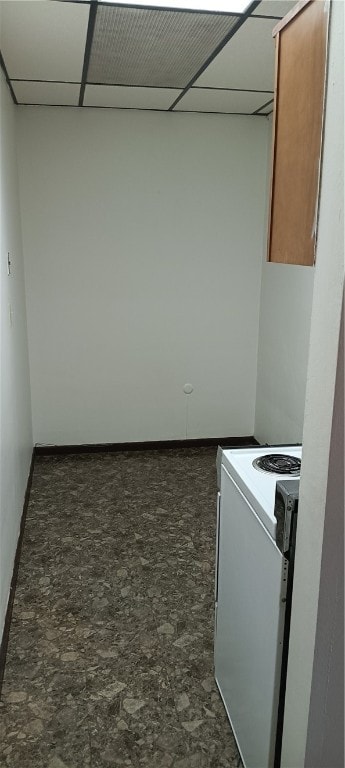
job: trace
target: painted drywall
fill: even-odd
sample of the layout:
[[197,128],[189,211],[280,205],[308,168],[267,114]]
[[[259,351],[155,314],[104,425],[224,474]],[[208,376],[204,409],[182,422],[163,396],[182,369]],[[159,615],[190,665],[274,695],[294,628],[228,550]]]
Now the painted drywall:
[[[1,325],[0,348],[0,368],[1,372],[0,389],[0,587],[0,640],[2,635],[23,505],[32,451],[32,433],[24,283],[24,274],[22,252],[15,136],[16,132],[15,109],[7,86],[1,72],[0,147],[0,173],[1,187],[0,210],[1,243],[0,290],[0,319]],[[7,275],[7,253],[10,253],[11,275]]]
[[277,444],[282,443],[298,443],[302,441],[311,315],[314,278],[314,268],[292,265],[269,263],[264,260],[262,271],[258,358],[257,385],[255,424],[255,437],[261,443]]
[[342,313],[332,427],[322,558],[317,626],[309,716],[305,766],[309,768],[324,768],[327,764],[333,768],[343,768],[345,763],[344,756],[344,422],[344,313]]
[[332,423],[344,278],[344,70],[344,3],[332,3],[330,30],[326,106],[318,237],[311,324],[309,359],[307,377],[305,415],[303,434],[303,450],[296,552],[295,572],[286,696],[286,707],[283,736],[282,768],[298,768],[305,765],[305,761],[319,596],[321,563],[327,491],[330,492],[329,469]]
[[[35,443],[66,444],[173,439],[252,434],[254,426],[260,280],[263,249],[268,124],[262,117],[168,114],[133,111],[23,107],[20,111],[19,161],[25,259],[34,433]],[[192,395],[183,394],[184,384],[192,383]]]

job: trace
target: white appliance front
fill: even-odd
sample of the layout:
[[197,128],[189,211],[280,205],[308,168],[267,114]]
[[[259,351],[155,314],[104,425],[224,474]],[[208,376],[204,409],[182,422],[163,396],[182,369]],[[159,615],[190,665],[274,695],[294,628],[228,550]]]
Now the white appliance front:
[[253,460],[268,454],[284,454],[301,459],[302,450],[301,446],[288,446],[270,447],[265,446],[240,449],[228,449],[222,451],[222,462],[245,496],[249,501],[257,514],[275,541],[276,521],[274,514],[274,506],[276,485],[277,481],[285,479],[286,475],[276,473],[272,474],[261,471],[253,466]]
[[[215,635],[215,676],[244,764],[246,768],[272,768],[274,761],[275,743],[284,624],[287,571],[287,563],[259,516],[225,466],[222,463],[218,542],[218,574]],[[272,449],[264,449],[267,454]]]

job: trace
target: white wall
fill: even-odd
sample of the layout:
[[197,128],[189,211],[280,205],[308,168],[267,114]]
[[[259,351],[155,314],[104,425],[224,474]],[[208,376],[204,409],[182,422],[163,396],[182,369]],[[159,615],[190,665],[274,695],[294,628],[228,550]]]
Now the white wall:
[[[0,388],[1,401],[0,408],[0,640],[2,635],[22,510],[32,451],[32,435],[25,302],[24,283],[15,140],[15,109],[7,86],[1,72],[0,139],[0,175],[1,187],[0,210],[1,242],[0,291],[0,319],[1,325],[0,348],[0,369],[1,373]],[[11,253],[12,269],[11,277],[7,275],[7,252]]]
[[[246,435],[253,433],[257,358],[257,336],[265,202],[268,122],[263,118],[22,107],[20,111],[20,173],[27,286],[28,320],[34,431],[34,442],[64,444]],[[191,382],[195,391],[188,398],[183,392],[184,383]]]
[[[306,394],[305,418],[303,433],[303,452],[297,537],[294,589],[292,607],[290,649],[287,680],[286,705],[283,739],[282,768],[299,768],[305,764],[305,757],[319,596],[321,561],[327,493],[330,478],[329,467],[332,423],[342,299],[344,283],[344,36],[344,3],[334,2],[332,6],[323,157],[319,222]],[[312,746],[309,740],[309,755]]]
[[323,768],[327,765],[337,768],[343,768],[345,763],[344,756],[344,422],[344,316],[342,316],[340,333],[332,428],[323,542],[317,624],[308,727],[308,734],[305,765],[309,768]]
[[314,268],[291,265],[269,263],[263,262],[260,315],[255,430],[255,438],[262,443],[293,443],[302,441],[311,313],[314,277]]

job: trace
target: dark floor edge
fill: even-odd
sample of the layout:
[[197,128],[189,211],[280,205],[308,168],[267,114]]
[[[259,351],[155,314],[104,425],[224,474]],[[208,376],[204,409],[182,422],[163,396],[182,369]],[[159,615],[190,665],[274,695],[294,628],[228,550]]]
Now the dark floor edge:
[[62,455],[88,453],[128,451],[153,450],[198,447],[208,447],[220,445],[224,447],[241,447],[260,445],[253,436],[242,436],[240,437],[221,437],[174,440],[134,442],[94,444],[64,445],[36,445],[34,449],[34,455]]
[[26,489],[25,493],[18,540],[16,550],[13,569],[9,595],[6,613],[3,633],[0,648],[0,698],[1,694],[3,681],[10,630],[13,607],[17,583],[20,560],[22,546],[26,519],[32,482],[34,465],[35,449],[33,449]]

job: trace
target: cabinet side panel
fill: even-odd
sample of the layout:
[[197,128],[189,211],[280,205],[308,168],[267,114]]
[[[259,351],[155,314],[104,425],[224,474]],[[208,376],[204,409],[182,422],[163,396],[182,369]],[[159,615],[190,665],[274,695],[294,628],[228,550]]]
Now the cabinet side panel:
[[328,21],[329,2],[318,1],[308,4],[279,34],[279,68],[277,80],[274,183],[271,205],[270,261],[313,266],[317,217],[317,206],[320,165]]

